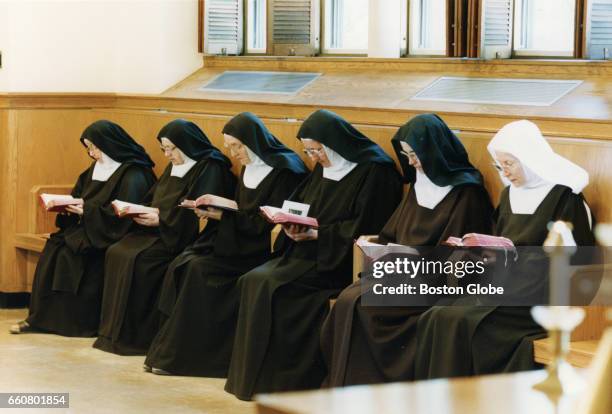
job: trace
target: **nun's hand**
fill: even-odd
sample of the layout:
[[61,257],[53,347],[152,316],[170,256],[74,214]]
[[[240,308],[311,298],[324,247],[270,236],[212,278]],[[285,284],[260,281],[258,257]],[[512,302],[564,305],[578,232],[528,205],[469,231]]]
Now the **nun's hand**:
[[74,205],[70,205],[66,206],[66,211],[81,216],[83,215],[83,208],[82,206]]
[[143,213],[145,214],[140,214],[132,219],[139,224],[145,226],[151,227],[155,227],[159,226],[159,215],[155,213]]
[[217,220],[221,220],[223,214],[223,210],[211,207],[207,207],[207,209],[205,210],[199,208],[195,208],[194,211],[196,215],[200,218],[204,218]]
[[288,237],[297,242],[305,241],[310,240],[318,240],[318,231],[314,229],[309,227],[291,224],[289,225],[283,225],[283,229]]

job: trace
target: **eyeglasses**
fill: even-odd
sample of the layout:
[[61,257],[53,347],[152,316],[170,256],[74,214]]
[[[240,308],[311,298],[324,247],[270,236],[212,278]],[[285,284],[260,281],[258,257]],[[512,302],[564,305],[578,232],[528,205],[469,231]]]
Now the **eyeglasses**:
[[243,149],[244,148],[244,144],[234,143],[230,144],[226,143],[223,143],[224,147],[233,151],[239,151]]
[[500,172],[504,172],[504,170],[508,170],[513,168],[515,164],[514,162],[510,162],[506,161],[507,162],[503,162],[502,165],[501,165],[496,162],[492,162],[493,167]]
[[324,154],[324,149],[322,148],[308,148],[303,150],[304,154],[311,156],[315,155],[320,156]]
[[400,153],[409,159],[414,161],[419,160],[414,152],[411,152],[409,153],[402,150],[401,149]]
[[170,152],[174,151],[177,147],[176,146],[168,147],[164,147],[163,145],[159,147],[161,148],[160,149],[163,153]]

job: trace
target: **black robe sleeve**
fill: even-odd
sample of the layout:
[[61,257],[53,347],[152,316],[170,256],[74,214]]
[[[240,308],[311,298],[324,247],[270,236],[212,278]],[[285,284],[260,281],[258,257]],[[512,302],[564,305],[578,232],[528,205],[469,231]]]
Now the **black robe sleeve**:
[[407,203],[408,193],[407,191],[403,199],[400,204],[395,210],[383,228],[380,232],[378,236],[378,243],[382,244],[395,243],[397,242],[397,230],[398,224],[402,218],[404,214],[404,210]]
[[373,164],[365,181],[356,196],[355,205],[352,212],[352,216],[348,219],[329,224],[321,224],[318,231],[317,271],[322,272],[328,272],[337,270],[350,263],[355,238],[363,234],[377,234],[384,225],[396,207],[401,196],[401,183],[395,171],[391,168],[377,164]]
[[573,228],[572,232],[577,246],[591,246],[595,245],[595,239],[592,230],[592,226],[595,222],[595,217],[591,218],[592,223],[589,222],[589,218],[585,204],[584,198],[582,194],[575,194],[567,190],[567,194],[559,204],[560,206],[560,211],[556,214],[557,220],[562,220],[571,223]]
[[461,237],[467,233],[493,234],[493,209],[487,192],[483,187],[472,185],[468,185],[463,191],[462,195],[458,200],[438,241],[439,245],[450,237]]
[[[123,237],[131,227],[132,221],[123,219],[117,217],[111,205],[112,199],[102,204],[95,202],[85,202],[83,207],[84,213],[81,219],[81,232],[75,232],[66,237],[66,244],[75,252],[83,252],[91,248],[104,249]],[[130,166],[125,172],[117,185],[117,190],[113,198],[133,203],[140,203],[150,186],[150,176],[143,168],[136,166]]]
[[[80,219],[79,215],[67,212],[57,214],[55,222],[56,226],[61,230],[65,230],[67,228],[78,224]],[[76,183],[71,192],[71,196],[75,198],[80,198],[81,196],[85,179],[91,168],[81,173]]]
[[[161,237],[166,247],[175,252],[180,252],[188,245],[194,241],[198,234],[199,230],[199,219],[191,210],[177,207],[172,207],[172,213],[165,218],[160,217],[159,229]],[[212,160],[208,160],[197,177],[191,185],[187,193],[186,198],[193,199],[205,194],[212,194],[224,197],[231,197],[234,191],[234,184],[235,180],[231,172],[225,164]],[[216,227],[216,223],[210,223],[214,220],[209,220],[204,231],[210,231],[211,228]],[[180,203],[183,200],[177,200],[176,204]]]
[[[274,226],[262,217],[259,212],[259,205],[249,211],[224,212],[215,241],[215,254],[222,256],[242,255],[247,256],[270,250],[271,236],[271,231]],[[266,205],[280,207],[299,183],[302,177],[284,169],[275,180],[269,198],[264,201]]]

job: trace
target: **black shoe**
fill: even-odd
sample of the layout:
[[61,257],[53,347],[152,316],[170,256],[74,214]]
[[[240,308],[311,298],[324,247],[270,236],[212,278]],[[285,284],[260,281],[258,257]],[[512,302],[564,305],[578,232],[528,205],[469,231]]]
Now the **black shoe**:
[[160,375],[171,376],[174,375],[165,370],[157,368],[152,368],[152,373],[156,375]]
[[143,364],[143,368],[144,372],[150,373],[152,372],[152,368],[149,366],[145,364]]

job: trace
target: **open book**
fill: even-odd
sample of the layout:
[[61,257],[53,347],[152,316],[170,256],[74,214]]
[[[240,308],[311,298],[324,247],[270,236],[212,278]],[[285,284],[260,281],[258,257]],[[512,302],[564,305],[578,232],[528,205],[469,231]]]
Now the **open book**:
[[467,233],[462,238],[454,237],[450,237],[442,244],[455,247],[494,247],[512,250],[514,250],[514,244],[510,239],[503,237],[474,233]]
[[393,243],[389,243],[385,245],[377,243],[361,238],[356,240],[355,244],[359,247],[367,258],[373,261],[375,261],[384,256],[390,254],[420,255],[419,251],[410,246]]
[[80,198],[75,198],[70,195],[65,195],[41,193],[40,195],[40,199],[43,206],[47,211],[57,212],[61,212],[65,211],[66,207],[72,205],[79,206],[84,204],[84,200]]
[[229,211],[238,211],[238,207],[237,203],[233,200],[218,196],[210,194],[206,194],[199,197],[195,200],[189,200],[187,199],[183,200],[179,206],[184,208],[195,209],[195,208],[206,209],[207,207],[211,207]]
[[130,217],[137,216],[141,214],[152,213],[159,214],[159,209],[131,203],[118,200],[114,200],[111,204],[115,212],[118,217]]
[[318,228],[318,222],[316,218],[295,214],[287,212],[280,208],[269,206],[263,206],[259,208],[261,214],[268,222],[275,224],[292,224],[314,228]]

